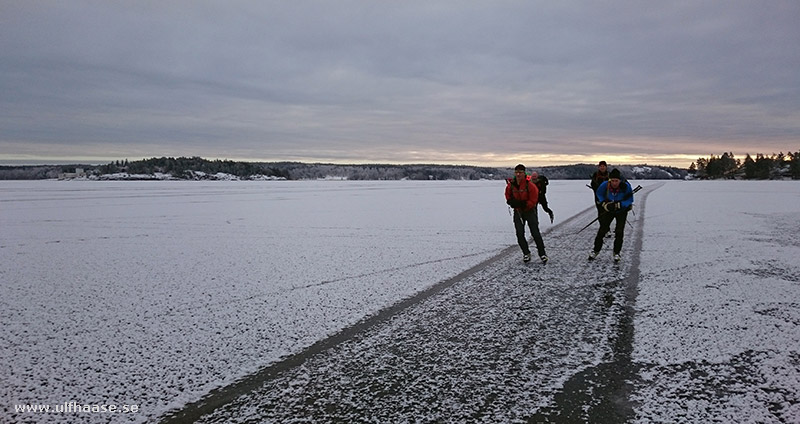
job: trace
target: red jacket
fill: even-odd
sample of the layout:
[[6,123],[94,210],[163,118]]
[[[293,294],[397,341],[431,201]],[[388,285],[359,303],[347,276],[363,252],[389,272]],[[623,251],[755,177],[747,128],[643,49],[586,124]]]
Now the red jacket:
[[512,199],[526,201],[526,206],[522,211],[528,211],[537,207],[539,189],[530,181],[530,177],[528,176],[525,182],[520,186],[517,182],[516,178],[507,179],[507,186],[505,192],[506,201]]

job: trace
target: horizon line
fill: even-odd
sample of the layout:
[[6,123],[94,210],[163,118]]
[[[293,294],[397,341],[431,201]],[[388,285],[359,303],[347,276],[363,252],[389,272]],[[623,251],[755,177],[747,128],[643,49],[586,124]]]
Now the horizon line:
[[[502,166],[461,163],[409,162],[332,162],[292,160],[249,160],[222,158],[206,158],[199,156],[151,156],[153,157],[132,160],[128,159],[118,159],[99,162],[91,160],[44,160],[37,162],[26,160],[0,160],[0,166],[9,167],[26,166],[33,167],[56,166],[102,166],[119,161],[139,162],[152,159],[169,158],[197,158],[208,161],[225,161],[260,164],[291,163],[310,165],[355,166],[438,166],[512,169],[517,163]],[[688,169],[689,167],[648,163],[614,163],[607,160],[609,169],[615,166],[649,166],[682,169]],[[548,168],[564,166],[599,166],[595,163],[581,162],[570,162],[536,166],[532,165],[525,165],[529,169]]]
[[530,168],[540,167],[565,166],[585,164],[596,166],[601,160],[605,161],[611,166],[656,166],[681,169],[688,169],[700,159],[709,159],[730,152],[734,157],[743,159],[748,155],[753,156],[764,153],[752,153],[737,154],[731,151],[721,153],[701,154],[670,154],[664,155],[610,154],[606,155],[590,154],[555,155],[551,154],[487,155],[467,153],[460,159],[454,155],[446,155],[432,161],[419,161],[420,157],[413,157],[408,160],[395,160],[383,158],[356,159],[308,157],[304,156],[285,156],[281,158],[243,156],[237,153],[229,157],[223,157],[213,154],[204,156],[203,154],[179,155],[166,154],[144,155],[137,154],[127,155],[123,154],[116,158],[105,156],[49,156],[27,155],[0,155],[0,166],[47,166],[70,165],[100,166],[119,161],[134,162],[156,158],[169,157],[177,158],[182,157],[190,158],[195,157],[211,161],[218,160],[251,163],[287,163],[319,164],[343,166],[372,165],[423,165],[510,168],[521,163]]

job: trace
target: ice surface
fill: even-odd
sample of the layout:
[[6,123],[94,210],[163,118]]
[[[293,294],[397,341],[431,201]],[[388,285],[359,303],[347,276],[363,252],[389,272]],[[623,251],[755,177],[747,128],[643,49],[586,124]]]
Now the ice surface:
[[800,260],[800,183],[785,181],[700,181],[669,184],[651,194],[648,200],[640,268],[639,292],[636,303],[634,359],[640,365],[642,380],[632,398],[640,403],[637,422],[800,422]]
[[[14,404],[112,403],[141,405],[142,413],[112,417],[116,420],[147,421],[291,354],[381,309],[494,256],[514,242],[513,227],[503,197],[504,181],[390,182],[321,181],[217,182],[182,182],[0,181],[0,393],[12,422],[22,418],[12,413]],[[647,204],[635,320],[634,362],[641,368],[632,396],[638,421],[682,422],[712,421],[757,422],[800,422],[800,303],[800,241],[800,185],[795,182],[672,182],[651,193]],[[591,196],[583,181],[551,181],[548,195],[557,223],[591,206]],[[25,414],[24,419],[38,422],[97,421],[97,415]],[[548,239],[550,260],[558,264],[559,249],[589,249]]]
[[[454,182],[126,182],[37,181],[0,183],[0,258],[2,335],[0,341],[2,392],[8,408],[17,403],[58,404],[65,402],[139,404],[147,417],[153,417],[306,346],[358,320],[498,253],[509,244],[511,220],[503,199],[504,181]],[[573,214],[564,201],[561,215]]]

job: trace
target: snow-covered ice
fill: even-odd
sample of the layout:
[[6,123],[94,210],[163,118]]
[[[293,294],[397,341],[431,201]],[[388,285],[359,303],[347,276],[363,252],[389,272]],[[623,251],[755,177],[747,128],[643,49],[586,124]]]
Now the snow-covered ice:
[[[0,389],[10,421],[149,421],[302,349],[374,313],[496,255],[514,243],[513,226],[502,196],[504,181],[390,182],[321,181],[222,182],[153,182],[0,182]],[[800,184],[793,182],[669,182],[650,193],[644,221],[638,292],[635,301],[633,358],[638,374],[631,396],[637,421],[678,422],[682,421],[789,422],[800,420],[799,265]],[[558,223],[592,206],[584,181],[551,181],[548,195]],[[137,404],[142,411],[125,415],[14,413],[15,404],[62,404],[70,400],[83,404]],[[577,237],[547,240],[553,271],[569,265],[558,260],[571,250],[588,253],[594,226]],[[562,283],[554,272],[550,289],[557,292]],[[589,351],[582,361],[599,356]],[[519,261],[516,250],[508,263]]]
[[634,359],[640,367],[642,380],[632,397],[638,403],[638,422],[734,422],[739,423],[800,422],[800,259],[800,183],[793,181],[700,181],[669,184],[651,195],[648,202],[640,269],[639,294],[636,302]]
[[64,402],[138,404],[150,418],[300,349],[376,311],[496,254],[508,244],[508,217],[503,198],[504,182],[265,182],[2,182],[0,196],[2,333],[0,351],[5,409],[15,404],[60,404]]

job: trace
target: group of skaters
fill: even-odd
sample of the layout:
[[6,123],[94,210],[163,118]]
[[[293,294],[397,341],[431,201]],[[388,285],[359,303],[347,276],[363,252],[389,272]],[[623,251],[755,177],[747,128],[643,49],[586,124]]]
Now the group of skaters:
[[[603,240],[610,230],[612,222],[616,221],[614,232],[613,258],[615,262],[620,262],[627,216],[633,205],[633,190],[629,182],[623,178],[620,171],[616,168],[608,172],[606,161],[600,161],[597,170],[591,177],[591,188],[593,192],[600,226],[595,237],[593,248],[587,259],[593,260],[597,257],[603,246]],[[551,224],[554,220],[554,215],[547,202],[546,191],[549,180],[533,171],[529,176],[524,165],[519,164],[514,169],[514,178],[508,178],[505,193],[506,203],[512,208],[517,240],[523,254],[523,262],[531,261],[531,251],[525,235],[525,224],[529,226],[541,263],[547,263],[549,259],[547,255],[542,237],[538,227],[538,205],[542,205],[543,210],[549,215]]]

